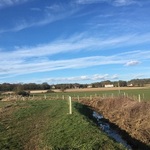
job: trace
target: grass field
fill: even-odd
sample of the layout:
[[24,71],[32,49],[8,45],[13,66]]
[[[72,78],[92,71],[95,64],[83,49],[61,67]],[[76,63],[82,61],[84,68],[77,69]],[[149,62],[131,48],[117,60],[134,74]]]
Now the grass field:
[[119,88],[121,89],[117,88],[112,89],[114,88],[105,89],[103,88],[99,88],[96,90],[97,89],[92,90],[94,89],[89,89],[67,90],[63,93],[64,92],[58,92],[58,89],[57,92],[53,93],[37,93],[31,95],[38,96],[38,97],[41,96],[43,97],[46,94],[47,96],[54,97],[60,99],[64,96],[69,96],[67,95],[74,97],[78,97],[76,96],[82,97],[86,97],[87,99],[91,97],[89,96],[92,95],[92,97],[97,97],[95,96],[104,97],[102,96],[111,97],[112,95],[114,96],[123,95],[125,94],[134,99],[135,97],[137,100],[140,93],[141,99],[143,101],[150,101],[150,88]]
[[68,113],[68,105],[67,101],[57,100],[58,101],[50,100],[43,100],[41,101],[24,101],[8,102],[4,102],[0,101],[0,149],[3,150],[9,149],[10,150],[35,150],[33,149],[40,150],[44,150],[42,149],[48,150],[52,149],[57,150],[61,149],[68,150],[66,149],[73,150],[96,150],[100,149],[105,150],[109,150],[124,149],[123,146],[117,143],[108,137],[107,137],[105,133],[101,132],[98,128],[89,117],[91,113],[89,109],[83,105],[75,102],[73,102],[73,115],[66,114]]

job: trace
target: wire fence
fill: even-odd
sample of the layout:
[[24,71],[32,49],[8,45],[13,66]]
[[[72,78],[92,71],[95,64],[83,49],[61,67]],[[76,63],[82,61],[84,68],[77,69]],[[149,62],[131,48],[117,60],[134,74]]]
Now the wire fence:
[[47,95],[47,93],[37,94],[31,94],[30,96],[26,97],[25,97],[18,95],[7,95],[3,96],[2,102],[3,101],[11,101],[15,100],[13,101],[20,100],[24,101],[27,100],[67,100],[70,95],[72,99],[73,100],[78,101],[82,100],[86,100],[101,99],[114,98],[112,99],[117,98],[117,99],[120,98],[126,98],[131,100],[140,101],[138,102],[145,101],[145,96],[143,92],[143,94],[139,94],[135,95],[131,94],[129,96],[129,94],[124,92],[122,93],[105,93],[101,94],[97,93],[92,93],[92,94],[87,92],[87,93],[78,94],[78,93],[71,94],[67,93],[63,93],[59,94],[61,93],[56,94],[58,93],[52,94],[48,93]]

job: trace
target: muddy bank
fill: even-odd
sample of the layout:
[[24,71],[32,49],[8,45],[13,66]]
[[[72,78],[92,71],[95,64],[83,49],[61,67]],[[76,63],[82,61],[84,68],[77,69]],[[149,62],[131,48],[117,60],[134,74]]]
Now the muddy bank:
[[85,104],[91,107],[98,112],[99,112],[107,119],[115,125],[116,125],[124,131],[128,133],[131,137],[131,138],[135,139],[139,141],[145,145],[149,145],[150,147],[150,122],[149,124],[150,118],[150,103],[146,102],[140,102],[134,101],[124,98],[118,98],[114,99],[95,99],[90,101],[88,100],[82,100],[81,103]]

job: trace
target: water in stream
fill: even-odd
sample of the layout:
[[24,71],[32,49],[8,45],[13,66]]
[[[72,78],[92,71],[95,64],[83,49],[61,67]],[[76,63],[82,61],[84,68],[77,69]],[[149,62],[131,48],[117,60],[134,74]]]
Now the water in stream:
[[98,114],[98,113],[94,111],[93,113],[93,117],[97,119],[97,122],[100,128],[106,133],[107,133],[107,135],[114,139],[118,142],[124,145],[128,150],[132,150],[131,146],[127,144],[127,142],[121,137],[122,136],[118,134],[117,131],[113,130],[110,126],[108,122],[107,124],[103,119],[105,118],[100,114]]

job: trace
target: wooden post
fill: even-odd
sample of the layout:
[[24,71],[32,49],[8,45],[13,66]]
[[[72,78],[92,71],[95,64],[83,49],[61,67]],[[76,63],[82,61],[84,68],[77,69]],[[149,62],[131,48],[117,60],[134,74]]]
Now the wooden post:
[[138,98],[140,103],[141,101],[141,97],[139,93]]
[[72,103],[71,96],[69,96],[69,114],[72,114]]
[[44,99],[46,99],[46,95],[44,93]]
[[124,91],[124,93],[124,98],[126,95]]
[[118,90],[120,96],[120,83],[118,81]]
[[78,95],[77,98],[78,102],[80,99]]
[[64,95],[62,95],[62,99],[64,100]]
[[92,100],[92,95],[90,95],[90,100]]

